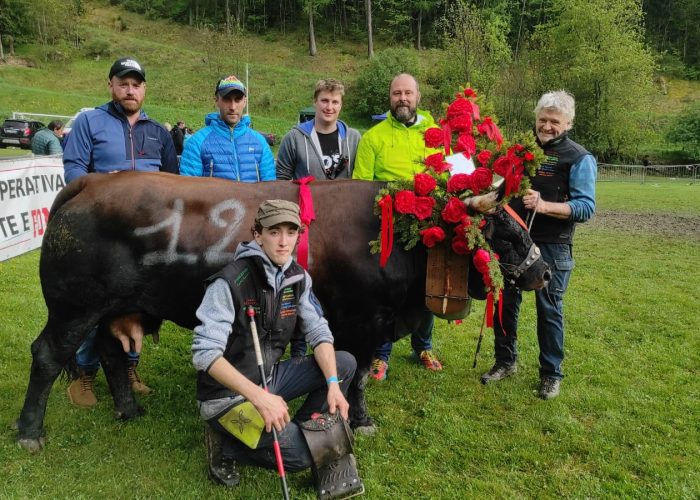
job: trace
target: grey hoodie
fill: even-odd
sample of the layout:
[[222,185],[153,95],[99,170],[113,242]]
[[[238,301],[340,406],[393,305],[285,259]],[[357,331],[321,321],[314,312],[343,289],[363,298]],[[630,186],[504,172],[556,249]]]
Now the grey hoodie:
[[[276,164],[277,180],[299,179],[311,175],[316,179],[327,180],[323,169],[321,147],[314,126],[314,119],[296,126],[283,137],[278,154]],[[341,156],[348,157],[348,167],[338,175],[337,179],[351,179],[358,144],[361,136],[357,130],[347,126],[342,120],[337,120]]]
[[[228,283],[223,279],[217,279],[208,286],[201,304],[196,313],[201,324],[195,328],[192,346],[193,364],[196,369],[206,371],[214,361],[223,356],[235,317],[236,310]],[[332,344],[334,340],[317,299],[313,293],[310,275],[305,272],[306,283],[297,308],[298,322],[301,331],[305,336],[306,342],[314,348],[320,343],[327,342]],[[234,260],[255,256],[262,258],[268,284],[274,289],[275,295],[279,291],[284,275],[284,271],[293,263],[291,258],[281,268],[272,263],[262,249],[255,241],[240,243],[234,255]]]

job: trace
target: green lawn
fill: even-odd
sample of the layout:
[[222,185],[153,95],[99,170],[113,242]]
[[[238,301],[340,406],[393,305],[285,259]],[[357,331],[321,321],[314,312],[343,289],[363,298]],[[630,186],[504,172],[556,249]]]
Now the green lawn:
[[[650,232],[614,231],[592,225],[579,227],[575,249],[576,268],[565,303],[567,326],[565,377],[560,398],[547,402],[535,398],[538,365],[533,296],[526,293],[521,323],[520,370],[516,376],[495,386],[481,386],[478,376],[490,367],[493,350],[489,331],[476,370],[470,367],[484,306],[477,302],[471,315],[461,326],[438,321],[434,344],[446,367],[440,374],[423,371],[410,357],[408,340],[396,343],[387,382],[368,384],[369,407],[380,428],[374,437],[358,436],[355,449],[368,498],[555,498],[559,497],[696,498],[700,495],[700,350],[698,314],[700,241],[693,237],[665,237]],[[48,436],[46,450],[33,457],[17,447],[11,426],[21,408],[30,365],[30,345],[46,319],[37,273],[38,255],[36,251],[0,264],[0,314],[4,341],[0,346],[1,429],[0,450],[0,498],[134,497],[151,498],[278,498],[278,480],[274,472],[243,467],[243,483],[232,493],[211,484],[206,477],[202,429],[194,402],[195,374],[190,361],[190,332],[167,323],[158,346],[146,341],[141,373],[156,393],[140,399],[148,412],[145,417],[125,424],[112,419],[112,405],[103,375],[98,376],[98,406],[92,410],[73,409],[66,399],[66,381],[57,381],[50,397],[46,420]],[[638,213],[651,204],[659,214],[688,214],[700,222],[697,186],[652,187],[609,183],[598,186],[599,209]],[[292,498],[314,498],[309,472],[289,476]]]

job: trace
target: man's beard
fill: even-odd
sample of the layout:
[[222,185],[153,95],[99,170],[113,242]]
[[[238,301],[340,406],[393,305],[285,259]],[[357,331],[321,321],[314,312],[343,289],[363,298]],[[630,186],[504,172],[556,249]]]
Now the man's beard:
[[126,114],[129,115],[137,113],[141,109],[142,101],[140,102],[137,100],[129,100],[123,99],[119,101],[119,103],[123,109]]
[[396,120],[404,124],[411,122],[415,119],[416,115],[416,108],[409,105],[397,104],[392,109],[392,114]]

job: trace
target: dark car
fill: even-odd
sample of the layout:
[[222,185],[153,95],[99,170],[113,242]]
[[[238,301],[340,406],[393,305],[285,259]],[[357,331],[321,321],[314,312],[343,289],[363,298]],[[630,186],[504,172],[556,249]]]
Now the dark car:
[[23,149],[31,149],[31,142],[36,132],[45,127],[43,123],[37,121],[14,119],[6,119],[0,128],[0,147],[3,148],[11,146],[19,147]]

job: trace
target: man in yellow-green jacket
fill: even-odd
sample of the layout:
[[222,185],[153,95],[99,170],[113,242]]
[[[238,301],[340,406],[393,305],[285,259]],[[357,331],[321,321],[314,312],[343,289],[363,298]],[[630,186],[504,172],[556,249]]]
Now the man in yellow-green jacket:
[[[439,151],[424,145],[424,132],[435,125],[434,118],[426,111],[418,110],[420,99],[419,84],[412,75],[403,73],[397,76],[392,81],[390,87],[390,109],[385,120],[372,128],[362,137],[357,149],[353,179],[390,181],[400,179],[409,179],[426,168],[422,162],[426,156]],[[432,333],[434,317],[426,308],[424,318],[419,327],[411,334],[411,344],[421,364],[427,369],[436,371],[442,369],[441,363],[432,352]],[[376,347],[369,376],[377,380],[385,380],[388,368],[388,362],[393,343],[389,342]]]

